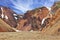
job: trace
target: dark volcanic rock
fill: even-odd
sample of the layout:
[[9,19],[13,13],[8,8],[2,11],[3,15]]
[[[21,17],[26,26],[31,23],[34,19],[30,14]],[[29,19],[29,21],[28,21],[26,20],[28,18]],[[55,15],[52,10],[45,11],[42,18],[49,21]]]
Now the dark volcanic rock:
[[0,18],[2,19],[8,24],[13,27],[16,27],[17,25],[17,21],[16,23],[17,17],[16,19],[17,14],[9,8],[8,7],[0,6]]

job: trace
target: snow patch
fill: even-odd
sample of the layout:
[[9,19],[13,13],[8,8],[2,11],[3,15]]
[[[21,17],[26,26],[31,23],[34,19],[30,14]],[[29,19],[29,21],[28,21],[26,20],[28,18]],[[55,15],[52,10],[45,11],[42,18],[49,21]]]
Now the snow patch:
[[5,19],[8,19],[8,17],[9,16],[5,15]]

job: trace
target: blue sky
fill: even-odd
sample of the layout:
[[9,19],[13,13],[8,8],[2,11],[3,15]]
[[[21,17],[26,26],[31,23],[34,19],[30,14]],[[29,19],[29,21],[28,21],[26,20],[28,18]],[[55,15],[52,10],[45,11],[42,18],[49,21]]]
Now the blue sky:
[[36,8],[44,6],[49,7],[51,7],[54,3],[55,2],[57,1],[55,0],[0,0],[0,5],[9,7],[10,8],[14,11],[19,14],[20,12],[20,14],[24,14],[27,10],[31,10]]

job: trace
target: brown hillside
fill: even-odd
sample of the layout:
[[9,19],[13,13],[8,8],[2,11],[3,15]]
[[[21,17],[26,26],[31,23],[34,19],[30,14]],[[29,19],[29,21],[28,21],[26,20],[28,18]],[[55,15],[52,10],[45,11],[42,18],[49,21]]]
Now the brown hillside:
[[10,26],[1,19],[0,20],[0,32],[15,32],[15,30]]
[[57,30],[60,30],[60,7],[54,14],[56,15],[53,15],[53,18],[48,27],[43,30],[42,32],[50,34],[52,34],[60,31]]

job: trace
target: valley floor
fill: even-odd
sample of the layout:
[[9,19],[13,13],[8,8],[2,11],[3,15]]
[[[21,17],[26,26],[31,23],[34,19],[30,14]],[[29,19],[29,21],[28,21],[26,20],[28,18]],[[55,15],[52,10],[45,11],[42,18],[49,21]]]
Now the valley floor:
[[0,35],[0,40],[60,40],[60,35],[52,35],[46,34],[42,34],[39,32],[3,32],[5,33],[1,32]]

